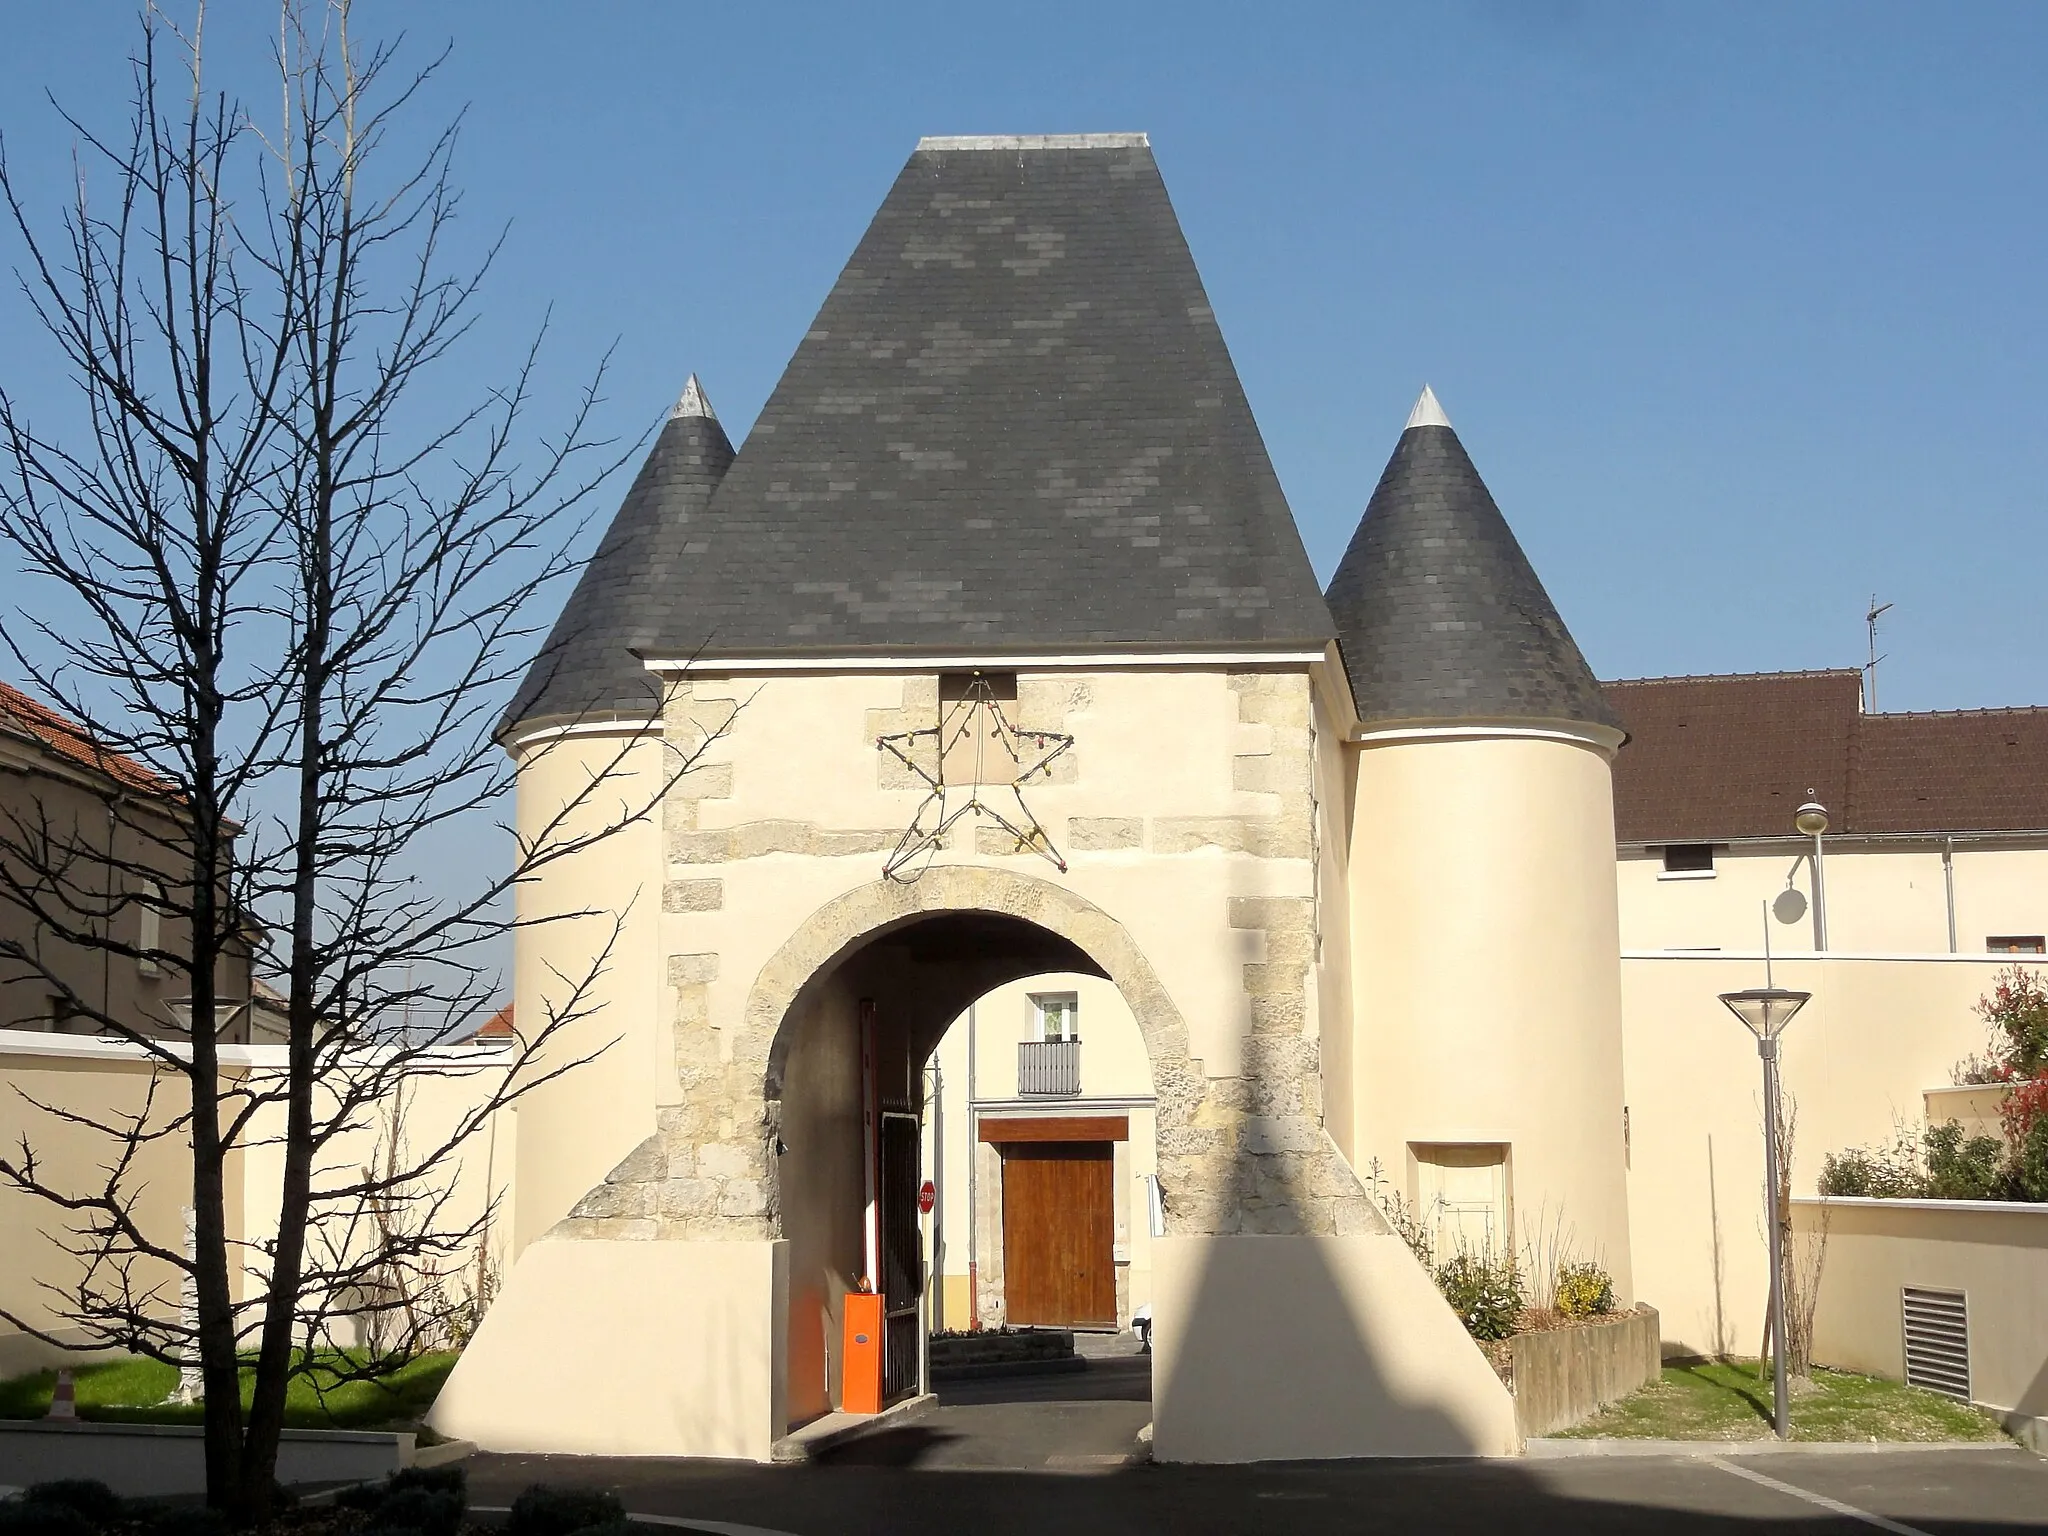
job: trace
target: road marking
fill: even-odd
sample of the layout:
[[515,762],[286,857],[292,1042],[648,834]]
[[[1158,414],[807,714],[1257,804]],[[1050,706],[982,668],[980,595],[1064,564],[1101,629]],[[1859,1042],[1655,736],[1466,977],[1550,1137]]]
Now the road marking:
[[1717,1457],[1709,1457],[1707,1463],[1724,1471],[1758,1484],[1795,1497],[1839,1515],[1864,1522],[1901,1536],[1931,1536],[1926,1531],[1777,1479]]
[[[627,1521],[709,1533],[715,1536],[797,1536],[794,1533],[751,1525],[647,1513],[627,1512]],[[477,1513],[510,1514],[509,1506],[471,1505],[471,1510]]]

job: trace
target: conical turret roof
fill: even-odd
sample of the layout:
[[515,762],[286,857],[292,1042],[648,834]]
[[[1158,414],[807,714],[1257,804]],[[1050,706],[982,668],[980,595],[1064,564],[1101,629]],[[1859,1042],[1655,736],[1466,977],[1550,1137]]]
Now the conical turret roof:
[[1621,728],[1601,689],[1431,390],[1425,387],[1326,593],[1360,718],[1369,726],[1468,720],[1573,722]]
[[516,725],[619,718],[644,719],[658,710],[658,688],[636,653],[653,643],[662,627],[674,587],[707,538],[705,514],[712,495],[733,460],[734,450],[693,373],[501,723],[501,732]]

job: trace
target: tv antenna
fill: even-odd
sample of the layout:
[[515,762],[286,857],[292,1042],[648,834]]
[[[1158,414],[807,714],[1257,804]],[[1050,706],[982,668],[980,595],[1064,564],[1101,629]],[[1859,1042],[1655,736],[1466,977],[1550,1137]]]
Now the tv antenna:
[[1876,671],[1878,663],[1886,657],[1879,654],[1876,650],[1878,619],[1895,605],[1891,601],[1880,605],[1874,593],[1866,617],[1868,649],[1868,659],[1865,667],[1867,707],[1869,713],[1878,713],[1876,686]]

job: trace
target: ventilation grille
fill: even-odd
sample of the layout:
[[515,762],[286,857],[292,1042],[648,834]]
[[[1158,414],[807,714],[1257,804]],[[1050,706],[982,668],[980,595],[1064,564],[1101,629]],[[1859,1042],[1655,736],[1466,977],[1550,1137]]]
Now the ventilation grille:
[[1971,1400],[1967,1301],[1964,1292],[1905,1287],[1901,1290],[1906,1383],[1967,1401]]

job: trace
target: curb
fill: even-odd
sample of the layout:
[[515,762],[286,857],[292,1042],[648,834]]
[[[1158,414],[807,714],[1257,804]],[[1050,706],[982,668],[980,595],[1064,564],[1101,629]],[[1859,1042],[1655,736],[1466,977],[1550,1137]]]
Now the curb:
[[858,1439],[917,1417],[936,1404],[936,1396],[928,1393],[903,1400],[874,1415],[854,1415],[830,1413],[775,1441],[771,1449],[771,1462],[777,1464],[802,1464],[815,1460],[818,1456]]
[[1087,1370],[1090,1362],[1080,1355],[1047,1359],[981,1362],[932,1369],[930,1375],[932,1383],[939,1384],[1005,1377],[1073,1373]]
[[1698,1459],[1759,1456],[1928,1453],[2009,1453],[2023,1448],[2006,1441],[1951,1441],[1929,1442],[1889,1441],[1695,1441],[1608,1438],[1604,1439],[1571,1439],[1532,1437],[1525,1442],[1527,1459],[1574,1459],[1592,1457],[1665,1457]]
[[415,1446],[410,1465],[421,1468],[429,1468],[461,1461],[475,1454],[478,1448],[475,1443],[464,1440],[447,1440],[428,1446]]

